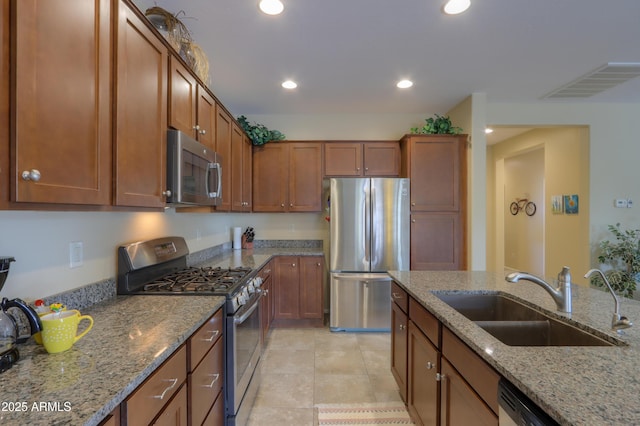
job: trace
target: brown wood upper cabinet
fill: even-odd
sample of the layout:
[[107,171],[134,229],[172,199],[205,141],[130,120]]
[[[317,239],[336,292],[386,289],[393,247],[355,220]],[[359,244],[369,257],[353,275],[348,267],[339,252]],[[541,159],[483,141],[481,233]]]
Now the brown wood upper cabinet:
[[225,109],[220,104],[216,104],[216,142],[215,146],[216,152],[219,155],[222,168],[222,202],[214,208],[217,211],[231,211],[232,189],[231,167],[232,161],[232,135],[233,119]]
[[[12,123],[10,136],[12,143],[10,200],[14,202],[111,205],[111,161],[112,133],[111,57],[112,51],[111,0],[88,1],[80,0],[21,0],[10,3],[13,9],[12,40],[14,48],[10,64],[15,83],[11,98]],[[6,166],[3,170],[3,180],[10,177]],[[8,16],[3,11],[3,25],[8,24]]]
[[233,123],[232,127],[231,168],[231,187],[232,211],[243,212],[250,212],[252,207],[252,196],[251,192],[252,184],[252,145],[250,140],[244,133],[237,124]]
[[253,212],[302,212],[321,211],[322,171],[322,142],[274,142],[253,148]]
[[411,226],[410,269],[415,270],[461,270],[466,268],[465,226],[466,222],[466,135],[407,135],[400,140],[401,154],[401,176],[411,178]]
[[393,177],[399,175],[400,167],[400,148],[398,142],[392,141],[372,141],[370,142],[326,142],[324,148],[325,152],[324,165],[324,176],[328,177],[369,176],[388,176]]
[[179,59],[172,55],[170,59],[169,109],[169,126],[182,131],[207,146],[215,148],[216,101],[203,86],[199,84],[193,74]]
[[123,2],[119,1],[117,10],[118,16],[117,26],[116,61],[117,76],[116,85],[116,142],[114,154],[115,184],[115,204],[122,206],[157,207],[165,207],[166,175],[167,84],[168,49],[147,26],[145,22]]

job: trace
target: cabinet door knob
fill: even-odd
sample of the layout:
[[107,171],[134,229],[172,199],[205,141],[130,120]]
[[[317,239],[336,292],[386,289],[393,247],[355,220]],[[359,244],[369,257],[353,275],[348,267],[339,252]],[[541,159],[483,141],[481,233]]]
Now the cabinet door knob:
[[415,202],[411,202],[411,205],[414,206],[417,204]]
[[38,169],[33,169],[29,171],[26,170],[21,173],[23,180],[28,181],[32,181],[37,182],[41,179],[41,175]]
[[162,192],[162,195],[166,197],[170,197],[172,194],[171,190],[167,190]]
[[320,262],[318,262],[317,265],[319,268],[321,266]]
[[432,369],[434,368],[434,364],[433,363],[429,361],[428,363],[427,361],[426,368],[428,369]]
[[282,207],[284,208],[284,203],[282,203],[281,206]]
[[416,223],[416,220],[414,219],[411,220],[412,223]]
[[296,264],[294,263],[293,262],[292,267],[296,267]]
[[438,373],[436,375],[436,381],[444,381],[446,377],[444,374]]
[[370,169],[367,167],[365,167],[365,171],[368,171]]
[[360,168],[358,167],[357,166],[356,171],[360,171]]
[[200,128],[200,126],[198,125],[196,125],[194,126],[193,127],[194,130],[199,130]]
[[201,135],[205,135],[206,134],[206,130],[202,129],[204,130],[200,130],[199,132]]
[[399,329],[402,330],[406,329],[406,326],[402,324],[399,324]]

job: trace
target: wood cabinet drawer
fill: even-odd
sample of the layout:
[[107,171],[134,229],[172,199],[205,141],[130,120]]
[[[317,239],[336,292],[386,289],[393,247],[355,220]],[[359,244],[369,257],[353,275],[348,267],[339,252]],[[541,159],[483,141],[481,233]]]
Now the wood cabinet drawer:
[[437,318],[430,313],[428,311],[412,298],[409,298],[409,317],[421,330],[429,339],[436,348],[440,348],[440,323]]
[[459,373],[494,412],[498,412],[497,388],[500,377],[489,365],[468,347],[449,330],[445,326],[442,329],[442,353]]
[[136,425],[149,424],[171,398],[180,388],[186,377],[186,364],[187,360],[186,353],[186,347],[183,345],[136,390],[126,401],[126,412],[127,424]]
[[224,394],[221,392],[218,396],[211,410],[203,423],[203,426],[219,426],[224,424]]
[[188,407],[187,394],[187,386],[183,385],[176,395],[164,409],[158,418],[154,421],[153,426],[186,426],[188,419],[187,411]]
[[399,285],[392,281],[391,292],[391,299],[401,308],[403,312],[408,313],[408,296],[405,290],[402,289]]
[[201,425],[222,388],[223,378],[223,340],[220,339],[207,354],[195,370],[189,377],[189,388],[191,405],[192,421],[193,425]]
[[222,309],[219,309],[213,316],[190,337],[188,342],[190,351],[189,362],[189,372],[193,372],[204,356],[218,340],[222,336],[223,326]]

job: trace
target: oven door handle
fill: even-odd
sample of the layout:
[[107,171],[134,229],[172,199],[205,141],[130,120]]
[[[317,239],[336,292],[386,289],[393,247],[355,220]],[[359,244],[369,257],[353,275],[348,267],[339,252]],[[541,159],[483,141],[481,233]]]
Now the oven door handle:
[[257,298],[251,307],[245,312],[240,316],[233,319],[234,323],[234,324],[238,325],[243,323],[255,310],[259,306],[260,298]]

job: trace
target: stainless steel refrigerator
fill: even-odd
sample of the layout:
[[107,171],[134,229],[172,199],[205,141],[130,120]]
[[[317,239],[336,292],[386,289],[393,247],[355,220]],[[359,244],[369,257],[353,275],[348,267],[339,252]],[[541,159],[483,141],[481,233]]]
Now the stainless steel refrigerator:
[[391,314],[390,295],[391,280],[386,270],[409,270],[409,232],[410,228],[409,179],[395,178],[335,178],[330,180],[330,230],[330,330],[335,331],[389,331]]

